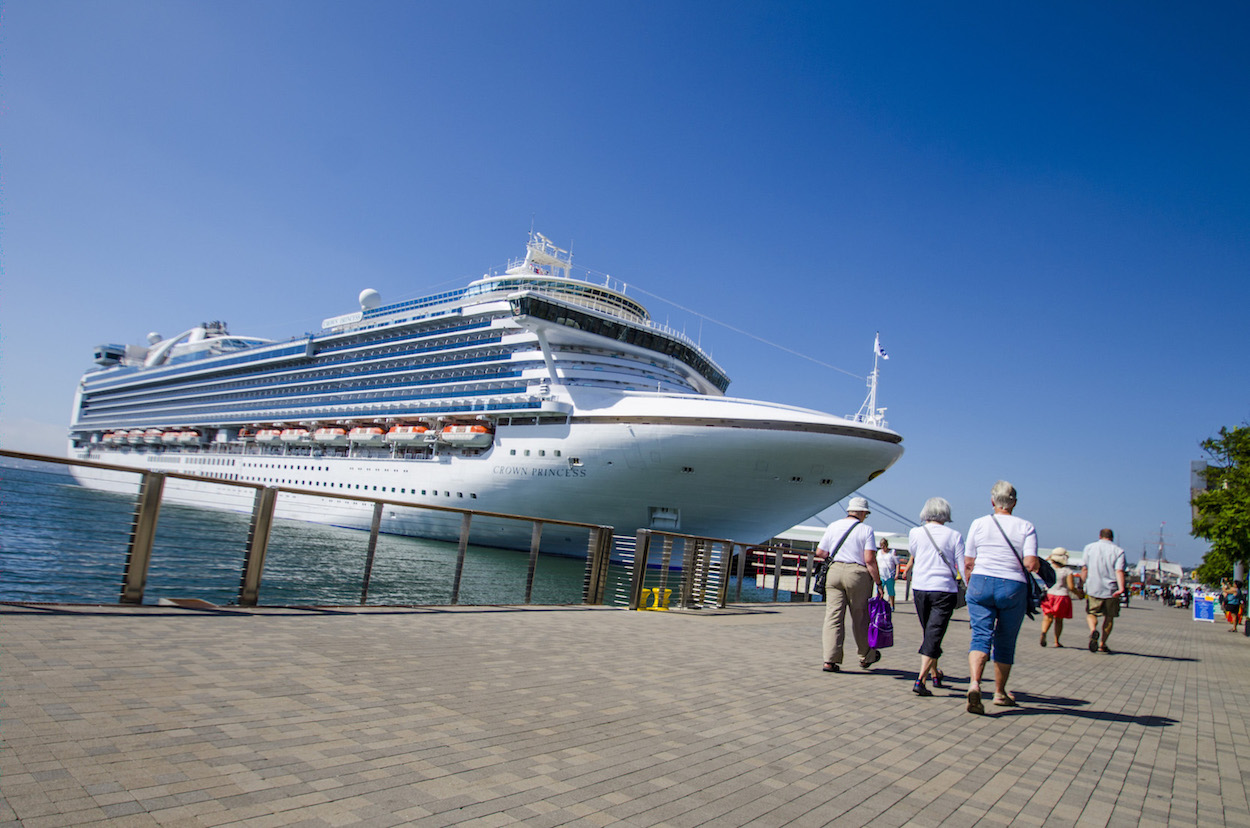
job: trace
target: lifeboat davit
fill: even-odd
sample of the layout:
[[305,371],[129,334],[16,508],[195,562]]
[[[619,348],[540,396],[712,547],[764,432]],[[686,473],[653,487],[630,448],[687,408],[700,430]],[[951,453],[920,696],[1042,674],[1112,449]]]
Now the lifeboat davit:
[[481,424],[473,425],[450,425],[443,428],[440,434],[440,439],[446,443],[459,446],[474,447],[484,447],[493,444],[493,431],[489,426]]
[[258,442],[274,442],[278,441],[282,433],[281,429],[271,428],[266,429],[261,429],[256,433],[255,440]]
[[391,428],[385,437],[386,441],[391,442],[412,442],[423,441],[425,434],[429,432],[428,426],[420,425],[396,425]]
[[127,432],[127,442],[132,445],[144,444],[145,429],[134,429]]
[[340,427],[325,427],[316,429],[313,435],[314,442],[325,445],[335,445],[339,446],[347,444],[347,429]]
[[384,434],[382,428],[374,426],[362,426],[352,428],[348,436],[349,440],[354,443],[369,444],[377,444],[382,442],[384,438]]
[[308,429],[304,428],[289,428],[281,430],[279,438],[282,442],[291,443],[304,442],[308,440],[310,435]]
[[178,433],[178,444],[191,445],[202,443],[202,437],[200,432],[193,430],[185,430]]
[[161,444],[164,432],[158,428],[149,428],[144,433],[144,442],[151,445]]

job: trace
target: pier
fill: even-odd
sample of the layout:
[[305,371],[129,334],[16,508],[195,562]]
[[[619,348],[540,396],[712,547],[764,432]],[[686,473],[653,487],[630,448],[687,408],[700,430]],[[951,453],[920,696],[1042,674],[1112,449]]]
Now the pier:
[[1035,621],[1022,630],[1012,684],[1021,706],[972,717],[965,710],[967,631],[965,610],[955,613],[943,665],[954,687],[923,699],[912,694],[920,632],[911,609],[899,601],[895,645],[872,671],[820,672],[820,605],[804,603],[638,613],[604,606],[280,608],[47,605],[0,605],[3,750],[0,754],[0,825],[223,826],[335,825],[930,826],[1246,826],[1250,746],[1244,714],[1250,701],[1250,640],[1156,603],[1135,602],[1117,621],[1112,656],[1088,653],[1082,618],[1067,622],[1067,648],[1039,648]]

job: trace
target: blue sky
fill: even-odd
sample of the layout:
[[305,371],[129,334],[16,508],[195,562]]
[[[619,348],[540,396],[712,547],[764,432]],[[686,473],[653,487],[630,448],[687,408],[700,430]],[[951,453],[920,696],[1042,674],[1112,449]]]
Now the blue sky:
[[[994,480],[1012,480],[1044,546],[1081,547],[1109,525],[1134,561],[1164,526],[1170,559],[1196,564],[1206,546],[1188,536],[1189,465],[1204,438],[1250,419],[1245,319],[1250,303],[1250,9],[1241,3],[939,4],[630,2],[7,2],[0,14],[4,281],[0,282],[0,445],[61,454],[73,388],[99,342],[140,342],[151,329],[169,334],[218,318],[236,333],[282,338],[318,328],[321,319],[350,310],[365,286],[392,300],[458,285],[519,255],[531,225],[575,253],[575,264],[635,285],[654,315],[697,336],[734,380],[729,393],[852,414],[863,400],[875,331],[888,351],[879,399],[908,449],[901,462],[862,492],[910,517],[934,494],[951,500],[960,529],[985,511]],[[902,529],[878,512],[878,529]]]

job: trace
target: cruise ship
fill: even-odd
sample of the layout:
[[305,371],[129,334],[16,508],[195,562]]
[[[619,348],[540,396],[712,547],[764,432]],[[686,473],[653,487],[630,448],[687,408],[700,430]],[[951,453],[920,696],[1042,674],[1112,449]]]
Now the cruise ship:
[[[803,408],[726,396],[730,378],[693,340],[651,319],[647,309],[609,279],[574,274],[571,254],[532,232],[524,258],[455,290],[387,305],[372,288],[359,293],[359,309],[323,320],[320,331],[283,341],[231,334],[223,322],[206,322],[169,338],[149,333],[146,345],[100,345],[75,394],[70,434],[70,456],[131,467],[304,490],[280,499],[278,516],[368,529],[373,507],[329,495],[368,496],[418,506],[438,506],[613,526],[618,535],[644,528],[757,543],[818,513],[888,469],[902,455],[902,440],[871,406],[847,418]],[[460,522],[437,510],[401,509],[388,513],[383,532],[455,540]],[[245,512],[252,504],[231,501],[223,486],[178,480],[166,497]],[[518,536],[501,523],[474,543],[528,549],[529,530]],[[544,534],[544,549],[585,555],[585,540]],[[116,488],[123,473],[103,474],[79,474],[84,485]]]

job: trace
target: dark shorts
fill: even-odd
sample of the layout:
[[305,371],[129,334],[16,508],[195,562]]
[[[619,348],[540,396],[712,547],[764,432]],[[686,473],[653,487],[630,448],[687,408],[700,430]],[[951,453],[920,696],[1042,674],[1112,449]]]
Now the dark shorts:
[[1087,614],[1095,616],[1103,616],[1109,618],[1115,618],[1119,616],[1120,602],[1119,597],[1099,598],[1087,595]]

